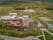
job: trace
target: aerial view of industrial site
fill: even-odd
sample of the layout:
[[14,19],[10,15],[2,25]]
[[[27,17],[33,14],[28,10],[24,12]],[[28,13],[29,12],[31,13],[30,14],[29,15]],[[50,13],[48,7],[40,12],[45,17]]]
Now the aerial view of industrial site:
[[53,0],[0,0],[0,40],[53,40]]

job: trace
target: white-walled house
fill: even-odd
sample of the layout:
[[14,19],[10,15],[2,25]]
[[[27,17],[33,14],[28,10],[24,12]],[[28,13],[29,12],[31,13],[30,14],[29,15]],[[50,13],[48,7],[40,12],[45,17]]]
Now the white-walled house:
[[17,13],[9,13],[9,14],[4,16],[0,16],[0,20],[12,20],[16,19]]

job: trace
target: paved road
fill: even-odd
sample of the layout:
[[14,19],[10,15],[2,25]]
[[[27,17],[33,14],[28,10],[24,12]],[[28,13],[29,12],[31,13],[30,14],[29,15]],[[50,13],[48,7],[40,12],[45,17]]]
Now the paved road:
[[48,24],[48,21],[53,21],[53,20],[50,19],[46,17],[40,17],[40,19],[45,20],[43,21],[47,22],[48,26],[48,30],[49,29],[53,30],[53,24]]
[[39,18],[47,22],[48,21],[53,21],[53,20],[46,17],[41,17]]
[[31,36],[24,38],[20,38],[12,37],[8,36],[0,35],[0,37],[4,39],[5,40],[33,40],[31,39],[36,40],[41,40],[39,38]]

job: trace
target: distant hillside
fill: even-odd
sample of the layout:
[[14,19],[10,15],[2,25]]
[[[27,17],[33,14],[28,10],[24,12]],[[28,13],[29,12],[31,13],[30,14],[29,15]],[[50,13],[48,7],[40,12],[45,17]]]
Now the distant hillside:
[[19,3],[24,2],[29,2],[29,1],[33,2],[37,1],[46,2],[53,3],[53,0],[0,0],[0,4],[12,4],[17,3],[21,2]]

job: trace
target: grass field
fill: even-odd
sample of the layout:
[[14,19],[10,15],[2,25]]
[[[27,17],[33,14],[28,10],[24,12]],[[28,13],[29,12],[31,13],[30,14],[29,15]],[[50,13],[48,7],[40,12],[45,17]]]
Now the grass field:
[[49,24],[53,24],[53,21],[48,21]]
[[[47,40],[53,40],[53,36],[52,36],[46,32],[44,32],[45,38]],[[44,40],[43,37],[43,36],[38,38],[42,39],[40,40]]]
[[45,32],[45,34],[46,40],[53,40],[53,36],[52,36],[49,34]]

